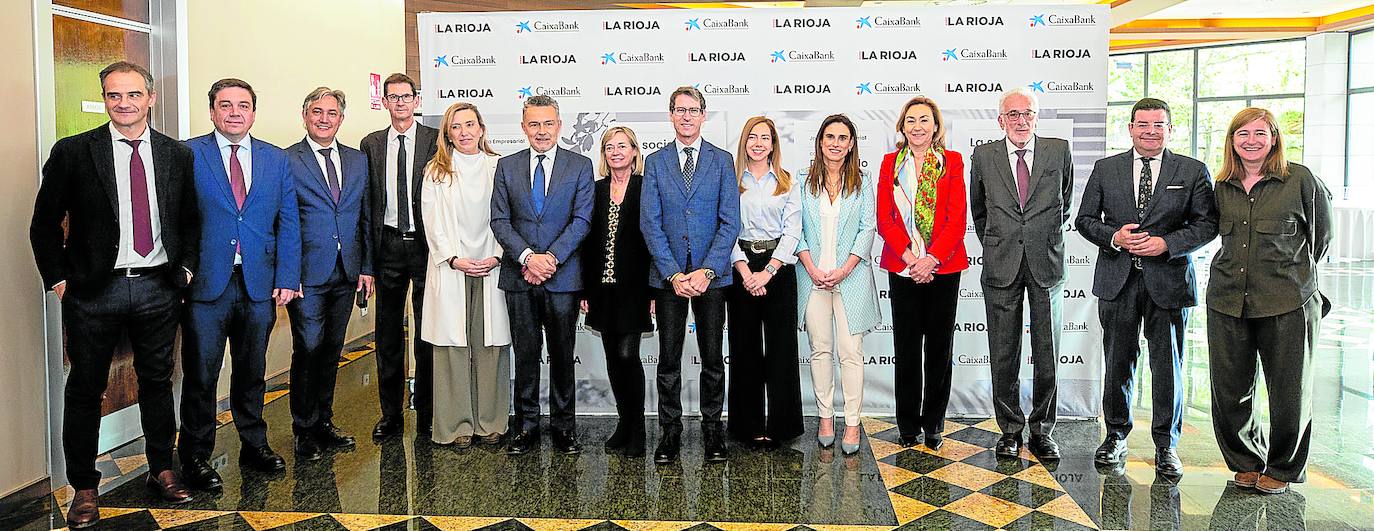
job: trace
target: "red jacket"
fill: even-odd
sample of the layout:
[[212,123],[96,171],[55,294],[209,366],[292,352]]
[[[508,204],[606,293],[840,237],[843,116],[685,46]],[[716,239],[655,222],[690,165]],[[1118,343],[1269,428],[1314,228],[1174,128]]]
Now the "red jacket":
[[[959,272],[968,268],[968,259],[964,241],[967,224],[967,192],[964,182],[964,167],[962,155],[956,151],[945,150],[945,175],[938,180],[936,190],[936,209],[931,238],[927,245],[926,251],[941,262],[935,272],[941,274]],[[901,258],[904,252],[912,243],[894,198],[896,191],[894,183],[896,173],[894,168],[897,152],[885,154],[875,188],[877,197],[876,214],[877,231],[884,242],[880,265],[891,273],[905,270],[905,265]]]

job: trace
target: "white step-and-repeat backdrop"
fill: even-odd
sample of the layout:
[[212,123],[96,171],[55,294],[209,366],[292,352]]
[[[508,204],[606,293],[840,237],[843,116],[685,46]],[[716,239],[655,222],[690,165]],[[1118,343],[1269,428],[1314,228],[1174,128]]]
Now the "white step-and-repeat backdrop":
[[[1003,139],[996,121],[999,94],[1016,87],[1027,87],[1040,98],[1039,135],[1071,139],[1076,181],[1073,207],[1095,160],[1103,156],[1106,142],[1106,69],[1109,21],[1107,5],[1055,6],[666,10],[479,13],[419,13],[422,107],[427,125],[436,125],[444,109],[458,100],[476,104],[483,113],[493,147],[504,156],[527,147],[519,126],[522,99],[543,93],[559,100],[563,122],[559,145],[598,160],[601,133],[614,124],[634,128],[646,154],[673,141],[667,98],[676,86],[693,85],[705,94],[708,111],[703,137],[733,154],[745,120],[763,113],[778,123],[785,168],[793,171],[808,166],[818,125],[825,115],[843,111],[857,124],[858,148],[867,171],[876,174],[880,161],[899,137],[894,124],[902,104],[916,94],[930,96],[941,105],[948,127],[948,147],[969,156],[976,145]],[[1101,388],[1101,332],[1090,288],[1096,249],[1074,234],[1067,241],[1068,279],[1064,286],[1063,331],[1058,374],[1060,415],[1098,417]],[[986,323],[979,282],[983,254],[970,222],[966,239],[971,265],[962,278],[954,347],[953,393],[949,416],[992,416]],[[894,410],[893,349],[885,276],[876,265],[882,243],[876,238],[872,262],[879,284],[883,323],[865,339],[865,415],[891,415]],[[599,338],[584,329],[577,338],[578,413],[614,412]],[[683,359],[685,409],[696,411],[699,367],[694,340],[689,336]],[[649,333],[643,342],[648,410],[657,403],[653,379],[657,358],[657,337]],[[807,414],[817,411],[810,390],[809,349],[802,333],[798,367]],[[1022,368],[1024,401],[1030,402],[1030,365]],[[1029,362],[1028,335],[1022,356]]]

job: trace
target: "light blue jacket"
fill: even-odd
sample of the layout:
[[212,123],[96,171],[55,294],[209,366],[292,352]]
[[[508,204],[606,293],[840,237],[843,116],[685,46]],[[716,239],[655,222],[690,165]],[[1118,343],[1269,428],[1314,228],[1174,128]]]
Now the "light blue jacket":
[[[877,292],[872,269],[872,250],[876,224],[875,211],[876,199],[873,183],[868,174],[863,173],[860,193],[839,198],[839,221],[836,232],[836,248],[837,264],[843,264],[850,254],[860,257],[860,262],[838,286],[850,334],[858,334],[870,332],[880,321]],[[796,252],[810,251],[813,264],[818,262],[822,253],[822,228],[820,215],[821,197],[810,193],[805,187],[807,173],[803,169],[796,177],[797,186],[802,186],[802,237]],[[815,289],[809,274],[800,265],[794,269],[798,279],[798,309],[799,321],[804,327],[806,310],[810,296]]]

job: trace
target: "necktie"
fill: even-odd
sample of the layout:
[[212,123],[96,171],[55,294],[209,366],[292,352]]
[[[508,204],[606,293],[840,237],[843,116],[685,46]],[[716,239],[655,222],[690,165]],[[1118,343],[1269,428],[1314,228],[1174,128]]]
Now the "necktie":
[[237,152],[240,146],[236,144],[231,144],[230,167],[230,183],[237,207],[241,210],[246,199],[247,189],[243,168],[237,156]]
[[692,183],[693,175],[695,171],[696,167],[695,161],[692,155],[696,148],[686,147],[683,150],[686,159],[683,166],[683,171],[684,179],[687,189],[690,190]]
[[1030,172],[1024,157],[1027,151],[1026,149],[1020,149],[1015,151],[1018,158],[1016,168],[1016,181],[1019,198],[1019,206],[1024,209],[1028,195],[1028,184]]
[[545,187],[545,180],[546,178],[543,166],[546,155],[541,154],[537,156],[537,161],[535,167],[532,187],[531,198],[536,214],[542,214],[546,194]]
[[396,194],[397,200],[398,228],[400,232],[410,232],[411,219],[409,206],[408,181],[406,174],[406,135],[397,135],[398,144],[396,176],[397,190]]
[[341,193],[339,180],[336,168],[330,156],[333,148],[326,148],[317,150],[324,158],[327,176],[328,185],[333,199],[336,204],[339,202]]
[[120,139],[133,149],[130,162],[130,186],[132,209],[133,241],[133,248],[140,256],[147,257],[153,249],[153,241],[150,214],[150,208],[145,167],[139,151],[140,140]]
[[[1138,216],[1141,221],[1143,221],[1145,211],[1148,206],[1152,193],[1152,170],[1150,162],[1155,159],[1152,157],[1142,157],[1142,168],[1139,179],[1137,206]],[[1138,256],[1132,256],[1133,265],[1137,270],[1142,268],[1142,259]]]

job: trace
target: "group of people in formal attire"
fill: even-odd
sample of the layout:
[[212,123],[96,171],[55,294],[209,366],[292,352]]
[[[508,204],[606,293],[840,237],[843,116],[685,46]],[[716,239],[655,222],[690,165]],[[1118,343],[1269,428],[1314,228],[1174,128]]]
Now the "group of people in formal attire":
[[[860,168],[856,125],[841,113],[820,122],[809,166],[783,169],[778,126],[764,115],[746,120],[734,155],[701,138],[707,99],[690,85],[673,90],[666,107],[676,138],[647,156],[632,128],[614,125],[602,134],[598,162],[559,146],[559,102],[542,94],[523,99],[520,124],[530,147],[503,157],[492,150],[480,109],[464,101],[447,107],[437,130],[417,123],[418,87],[406,74],[392,74],[382,85],[391,125],[364,138],[359,151],[335,141],[346,110],[344,93],[321,86],[305,97],[301,113],[307,137],[285,150],[250,136],[257,99],[250,84],[232,77],[212,84],[208,96],[213,132],[182,143],[151,130],[147,116],[156,99],[152,77],[142,66],[119,61],[99,73],[109,124],[56,142],[45,166],[30,230],[43,282],[61,301],[70,361],[62,433],[68,479],[76,491],[67,520],[76,529],[98,521],[96,450],[102,397],[117,339],[126,332],[133,348],[151,489],[168,502],[184,502],[223,483],[209,460],[215,444],[216,387],[227,341],[231,360],[230,408],[241,443],[240,466],[267,471],[283,469],[285,461],[268,446],[262,414],[267,340],[281,305],[291,320],[290,406],[296,459],[310,460],[357,443],[332,423],[334,379],[352,308],[375,297],[379,418],[372,435],[381,440],[404,431],[407,294],[413,303],[415,431],[438,445],[503,445],[507,455],[527,454],[541,446],[541,365],[547,352],[549,437],[556,452],[579,453],[573,356],[578,318],[600,335],[619,421],[605,449],[635,458],[647,453],[642,335],[653,330],[658,339],[656,464],[676,462],[684,429],[681,364],[690,308],[700,363],[700,429],[705,462],[727,461],[729,440],[763,450],[783,445],[804,434],[797,329],[806,330],[820,446],[860,451],[865,336],[881,322],[871,251],[878,237],[890,295],[897,428],[901,445],[941,449],[951,388],[953,340],[961,274],[970,264],[964,241],[969,218],[983,247],[982,285],[1000,457],[1059,458],[1054,431],[1066,231],[1074,187],[1069,141],[1036,135],[1038,99],[1022,88],[1001,95],[997,119],[1006,139],[980,145],[966,158],[946,145],[947,125],[935,100],[915,96],[899,109],[896,150],[885,155],[876,177]],[[1221,234],[1206,297],[1214,429],[1237,485],[1275,494],[1303,480],[1311,438],[1311,369],[1319,319],[1329,306],[1318,291],[1317,268],[1330,240],[1330,193],[1304,166],[1286,161],[1278,120],[1265,109],[1246,108],[1232,120],[1215,185],[1205,164],[1166,149],[1172,125],[1168,104],[1150,97],[1135,104],[1128,127],[1134,148],[1096,162],[1073,223],[1100,250],[1093,283],[1103,329],[1105,438],[1094,457],[1102,465],[1124,462],[1142,332],[1152,375],[1152,436],[1158,473],[1178,477],[1184,331],[1197,294],[1192,253]],[[1023,312],[1029,304],[1032,381],[1028,413],[1021,392]],[[183,376],[179,440],[171,386],[177,327],[181,327]],[[1260,427],[1252,404],[1260,367],[1270,394],[1270,430]],[[839,379],[843,427],[835,425],[835,379]],[[723,350],[728,318],[730,363],[728,385]]]

